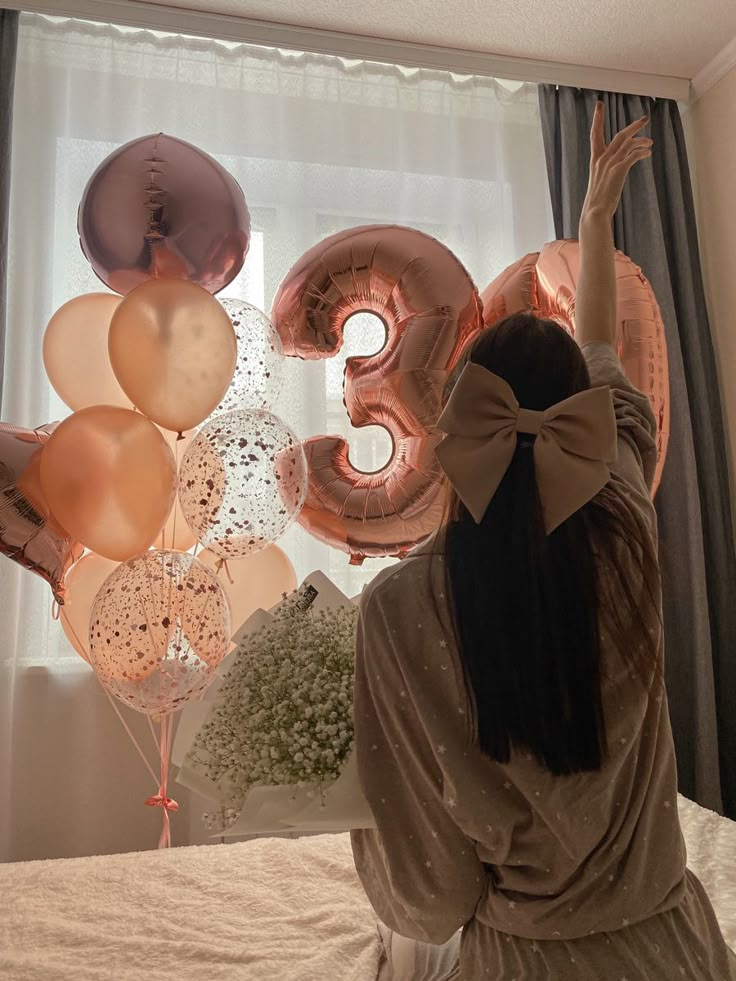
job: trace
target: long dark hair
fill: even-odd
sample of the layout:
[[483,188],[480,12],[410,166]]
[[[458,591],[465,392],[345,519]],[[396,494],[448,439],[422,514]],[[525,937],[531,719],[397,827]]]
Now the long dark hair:
[[[602,697],[601,632],[607,631],[633,671],[648,685],[656,668],[657,640],[646,629],[652,609],[658,614],[658,567],[649,535],[609,485],[588,504],[565,521],[550,536],[545,534],[533,460],[533,437],[520,434],[510,467],[478,526],[455,493],[451,491],[443,539],[448,593],[469,699],[472,736],[488,757],[507,764],[513,749],[530,751],[550,772],[560,775],[599,769],[606,757],[607,745]],[[588,369],[579,347],[560,325],[530,314],[517,314],[484,331],[473,344],[468,359],[499,375],[510,385],[521,407],[540,411],[590,386]],[[640,576],[631,582],[631,557]]]

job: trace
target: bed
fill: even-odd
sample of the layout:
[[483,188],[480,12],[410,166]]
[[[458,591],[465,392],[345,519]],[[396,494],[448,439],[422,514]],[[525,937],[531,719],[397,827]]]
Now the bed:
[[[0,977],[9,981],[242,981],[440,981],[451,976],[457,942],[439,950],[403,940],[380,928],[354,872],[348,835],[326,835],[294,839],[260,839],[246,842],[120,855],[0,865],[3,914],[0,918]],[[729,943],[736,948],[736,824],[681,798],[680,807],[692,867],[708,890]]]

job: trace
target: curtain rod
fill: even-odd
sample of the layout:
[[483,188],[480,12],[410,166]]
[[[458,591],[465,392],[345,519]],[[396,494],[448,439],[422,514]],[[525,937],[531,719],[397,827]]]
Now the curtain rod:
[[477,51],[371,37],[296,26],[131,0],[1,0],[3,7],[54,16],[69,17],[120,25],[334,56],[352,59],[447,71],[463,75],[476,75],[539,83],[546,83],[686,101],[690,93],[690,81],[684,78],[574,65],[497,55]]

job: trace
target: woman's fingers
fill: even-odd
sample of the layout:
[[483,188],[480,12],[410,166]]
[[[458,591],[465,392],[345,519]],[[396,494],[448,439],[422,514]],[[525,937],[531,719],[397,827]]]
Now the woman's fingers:
[[593,118],[590,137],[591,145],[591,154],[594,159],[599,157],[604,153],[606,148],[604,130],[605,108],[603,102],[597,102]]
[[611,162],[615,163],[633,151],[641,149],[652,150],[653,142],[650,138],[644,137],[634,137],[621,144],[618,150],[611,155]]
[[612,139],[607,148],[609,152],[616,153],[619,149],[629,138],[633,137],[640,131],[648,125],[649,119],[645,116],[637,120],[618,132]]
[[637,148],[632,150],[624,157],[611,166],[614,173],[619,175],[628,173],[637,162],[650,158],[652,154],[651,148]]

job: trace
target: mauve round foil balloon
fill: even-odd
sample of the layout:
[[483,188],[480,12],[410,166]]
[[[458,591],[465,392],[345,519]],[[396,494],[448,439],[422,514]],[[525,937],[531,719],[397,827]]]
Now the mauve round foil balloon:
[[299,522],[320,540],[348,552],[355,564],[367,556],[402,556],[436,529],[442,520],[444,480],[433,451],[440,437],[435,427],[441,411],[444,387],[466,344],[482,328],[480,300],[472,280],[457,258],[440,242],[415,229],[388,225],[359,227],[331,236],[309,250],[286,275],[274,302],[272,318],[287,355],[308,359],[332,358],[341,348],[346,321],[355,313],[368,312],[378,315],[386,327],[386,341],[379,353],[347,359],[343,398],[353,427],[382,426],[391,436],[394,450],[390,461],[376,473],[362,473],[351,464],[345,439],[335,436],[317,436],[304,443],[309,467],[309,491]]
[[215,294],[233,280],[242,267],[250,242],[250,218],[244,195],[237,181],[211,156],[187,142],[161,133],[138,138],[113,151],[98,167],[87,184],[78,211],[78,228],[82,250],[99,278],[116,293],[125,294],[150,278],[175,278],[191,280]]
[[0,423],[0,553],[40,576],[48,582],[58,602],[63,603],[66,572],[83,554],[83,546],[59,525],[52,515],[40,482],[40,463],[42,451],[54,426],[31,430]]

